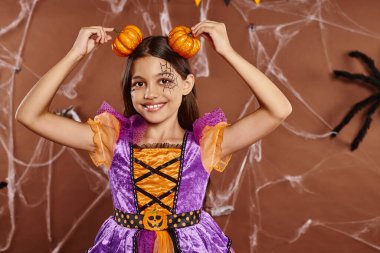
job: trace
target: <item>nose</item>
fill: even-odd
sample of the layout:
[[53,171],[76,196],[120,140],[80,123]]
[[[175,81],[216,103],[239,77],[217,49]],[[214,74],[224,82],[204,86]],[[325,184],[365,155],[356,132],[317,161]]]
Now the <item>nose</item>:
[[144,97],[145,99],[149,99],[156,98],[158,94],[158,87],[155,86],[157,85],[152,84],[148,84],[146,89],[145,90]]

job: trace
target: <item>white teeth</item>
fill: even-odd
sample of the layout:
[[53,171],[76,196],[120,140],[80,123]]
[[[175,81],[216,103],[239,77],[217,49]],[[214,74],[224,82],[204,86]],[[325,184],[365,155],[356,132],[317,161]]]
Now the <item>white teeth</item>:
[[148,105],[144,105],[145,108],[150,110],[154,109],[152,110],[157,110],[163,106],[165,104],[161,103],[163,104]]
[[161,104],[157,105],[148,105],[145,107],[152,108],[157,108],[163,105]]

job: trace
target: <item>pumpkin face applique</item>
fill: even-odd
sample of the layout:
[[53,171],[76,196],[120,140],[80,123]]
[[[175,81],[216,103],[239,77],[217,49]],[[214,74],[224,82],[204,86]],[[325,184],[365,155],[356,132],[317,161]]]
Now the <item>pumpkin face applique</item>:
[[164,230],[168,228],[167,223],[167,215],[171,213],[165,210],[158,210],[155,208],[152,210],[146,210],[144,214],[143,220],[144,228],[148,230]]

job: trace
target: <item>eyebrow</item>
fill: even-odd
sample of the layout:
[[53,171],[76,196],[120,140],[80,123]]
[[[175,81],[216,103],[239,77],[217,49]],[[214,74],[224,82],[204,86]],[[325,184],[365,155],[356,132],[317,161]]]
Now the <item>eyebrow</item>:
[[[167,72],[163,72],[156,74],[155,77],[165,75],[166,74],[173,75],[173,73]],[[132,80],[135,79],[145,79],[143,77],[139,76],[134,76],[133,75]]]

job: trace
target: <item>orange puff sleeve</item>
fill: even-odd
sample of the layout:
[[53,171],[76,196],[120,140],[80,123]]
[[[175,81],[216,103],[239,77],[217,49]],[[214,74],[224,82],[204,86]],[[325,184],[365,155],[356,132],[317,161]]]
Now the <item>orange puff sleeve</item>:
[[222,109],[221,108],[217,108],[209,112],[205,113],[204,115],[194,121],[193,125],[193,129],[195,140],[199,145],[200,149],[203,167],[205,168],[207,172],[211,173],[212,170],[216,170],[220,172],[223,172],[227,166],[233,154],[226,155],[225,157],[221,157],[222,152],[221,147],[222,142],[225,128],[231,124],[227,123],[227,119]]
[[120,123],[118,119],[112,114],[107,112],[102,113],[97,115],[93,119],[89,118],[86,123],[89,124],[94,134],[93,137],[93,141],[96,147],[94,151],[90,151],[88,152],[94,165],[98,167],[102,164],[108,169],[109,169],[112,161],[114,149],[119,136],[120,128]]
[[223,172],[227,166],[233,154],[226,155],[225,157],[221,157],[221,145],[223,138],[224,130],[229,124],[223,121],[213,126],[206,126],[203,130],[203,135],[200,141],[200,147],[201,151],[202,163],[205,168],[210,174],[212,170],[216,170],[220,172]]

